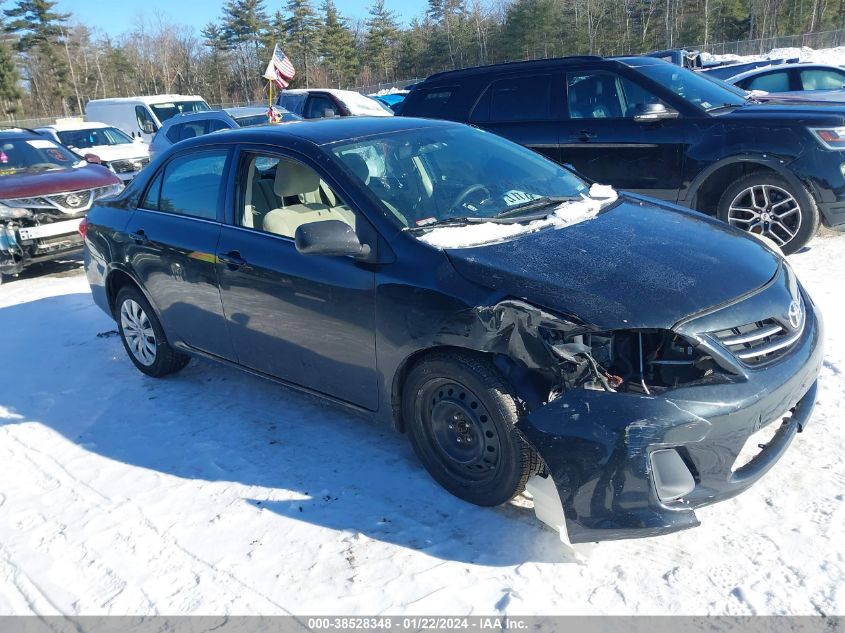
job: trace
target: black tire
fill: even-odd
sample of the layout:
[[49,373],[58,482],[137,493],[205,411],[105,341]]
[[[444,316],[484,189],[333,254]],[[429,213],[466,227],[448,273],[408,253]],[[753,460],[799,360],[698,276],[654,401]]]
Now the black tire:
[[495,366],[486,358],[468,353],[433,353],[412,368],[403,386],[402,408],[403,418],[415,453],[433,478],[452,494],[468,502],[482,506],[495,506],[506,502],[523,491],[529,477],[539,470],[539,457],[515,427],[521,413],[520,403]]
[[721,196],[718,206],[718,217],[736,228],[763,235],[773,240],[787,256],[801,249],[817,232],[820,221],[820,214],[814,199],[803,185],[794,185],[773,172],[761,171],[743,176],[730,184]]
[[[154,377],[163,377],[181,370],[190,362],[189,356],[172,348],[167,341],[157,315],[142,293],[135,286],[127,285],[120,289],[115,300],[115,318],[124,347],[131,361],[144,374]],[[142,330],[135,324],[148,323],[149,327]],[[135,307],[140,308],[142,317],[139,317]],[[125,309],[133,314],[125,314]]]

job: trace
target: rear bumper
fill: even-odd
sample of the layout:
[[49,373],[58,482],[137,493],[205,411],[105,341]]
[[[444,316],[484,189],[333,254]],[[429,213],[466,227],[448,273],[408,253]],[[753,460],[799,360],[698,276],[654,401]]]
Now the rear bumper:
[[[572,543],[656,536],[699,525],[694,509],[733,497],[750,487],[780,459],[796,435],[807,426],[816,398],[816,381],[822,360],[822,321],[809,316],[800,342],[785,359],[745,379],[677,388],[652,396],[577,389],[567,393],[529,415],[520,424],[520,430],[543,458],[562,502],[569,539]],[[690,492],[678,500],[662,501],[658,493],[653,455],[668,448],[677,452],[695,482]],[[736,470],[732,468],[748,438],[769,423],[777,424],[786,414],[791,413],[770,442],[751,462]]]

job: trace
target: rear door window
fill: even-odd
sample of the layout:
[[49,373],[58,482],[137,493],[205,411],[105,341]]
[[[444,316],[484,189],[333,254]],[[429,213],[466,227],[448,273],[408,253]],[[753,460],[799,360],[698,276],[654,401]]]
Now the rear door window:
[[450,103],[456,94],[456,88],[433,88],[416,90],[412,91],[407,99],[406,112],[409,116],[414,116],[426,118],[437,118],[447,111],[447,107]]
[[744,83],[746,84],[741,86],[747,90],[759,90],[769,92],[782,92],[791,91],[788,71],[778,71],[757,76]]
[[833,69],[818,69],[802,69],[799,74],[801,87],[806,91],[821,90],[841,90],[845,85],[845,72],[840,71]]
[[181,215],[212,220],[218,219],[228,151],[219,149],[181,155],[176,157],[168,163],[152,182],[141,205],[145,208]]
[[[525,76],[502,79],[494,82],[488,88],[490,95],[489,106],[490,110],[489,121],[494,122],[525,121],[535,121],[548,120],[552,118],[552,99],[551,95],[553,83],[552,75],[541,75]],[[478,105],[483,109],[485,101],[483,99]],[[478,113],[483,116],[483,112]]]

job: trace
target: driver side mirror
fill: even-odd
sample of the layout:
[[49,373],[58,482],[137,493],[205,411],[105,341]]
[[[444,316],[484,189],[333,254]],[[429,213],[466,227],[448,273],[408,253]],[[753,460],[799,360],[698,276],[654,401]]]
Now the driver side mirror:
[[142,129],[143,133],[148,134],[152,134],[156,132],[156,127],[153,121],[145,120],[142,125]]
[[637,122],[651,122],[678,118],[679,114],[677,111],[669,109],[661,103],[647,103],[645,104],[637,104],[634,111],[634,120]]
[[309,255],[367,257],[370,253],[370,247],[360,242],[356,233],[348,224],[339,220],[327,220],[302,224],[296,230],[294,239],[296,248],[300,254]]
[[100,157],[92,153],[87,153],[83,157],[85,161],[91,164],[102,164]]

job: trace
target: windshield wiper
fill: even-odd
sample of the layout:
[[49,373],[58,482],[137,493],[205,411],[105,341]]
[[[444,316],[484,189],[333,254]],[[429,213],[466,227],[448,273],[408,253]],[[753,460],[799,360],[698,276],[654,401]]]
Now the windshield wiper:
[[733,108],[737,108],[744,107],[748,102],[746,101],[741,104],[731,103],[724,103],[720,105],[713,106],[706,109],[706,112],[710,112],[722,109]]
[[548,214],[543,213],[526,216],[514,217],[503,217],[499,216],[485,217],[471,217],[461,216],[449,217],[430,222],[422,225],[405,227],[403,231],[410,231],[423,230],[448,226],[464,226],[474,224],[494,223],[499,224],[514,224],[536,219],[546,218]]
[[556,197],[544,196],[515,205],[510,206],[498,213],[493,217],[499,219],[512,217],[520,215],[528,210],[565,202],[582,200],[582,196],[558,196]]

